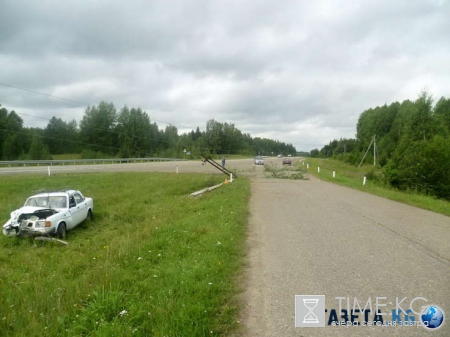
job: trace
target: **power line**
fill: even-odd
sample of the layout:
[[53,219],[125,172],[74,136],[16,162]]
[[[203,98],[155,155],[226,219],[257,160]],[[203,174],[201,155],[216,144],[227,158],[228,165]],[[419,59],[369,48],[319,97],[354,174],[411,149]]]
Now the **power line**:
[[[8,84],[2,83],[0,81],[0,85],[32,93],[44,96],[61,100],[74,103],[80,104],[86,106],[90,106],[90,104],[83,102],[52,95],[43,93],[36,91],[19,87]],[[170,122],[153,119],[150,120],[154,120],[153,121],[169,125],[173,125],[174,124]],[[49,120],[49,119],[44,118],[36,116],[24,114],[25,113],[19,113],[22,115],[38,118]]]
[[52,95],[43,93],[28,89],[22,88],[15,86],[3,83],[0,82],[0,85],[24,91],[48,97],[65,101],[74,103],[81,104],[85,106],[90,106],[87,103],[70,99],[65,98]]

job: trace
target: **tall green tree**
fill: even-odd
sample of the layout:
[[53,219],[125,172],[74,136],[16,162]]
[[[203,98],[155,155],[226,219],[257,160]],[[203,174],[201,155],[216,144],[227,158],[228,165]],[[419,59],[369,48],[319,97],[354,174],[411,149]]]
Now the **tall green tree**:
[[44,130],[44,142],[48,149],[51,154],[75,153],[80,147],[78,137],[78,133],[76,121],[74,120],[68,123],[64,122],[61,118],[56,118],[54,115],[49,122]]
[[143,157],[149,154],[151,150],[152,136],[152,127],[149,116],[139,108],[137,109],[134,108],[130,109],[126,106],[119,112],[117,128],[121,153],[122,157]]
[[117,112],[113,103],[107,103],[102,101],[96,108],[96,106],[88,107],[85,112],[80,124],[80,131],[81,139],[85,145],[95,151],[100,151],[112,155],[116,154],[118,151],[118,136],[116,132]]
[[[17,114],[14,110],[9,113],[6,113],[6,118],[3,119],[3,123],[4,127],[3,132],[2,154],[2,158],[6,160],[15,160],[20,158],[25,152],[24,146],[23,127],[23,120]],[[4,118],[4,109],[2,114]]]
[[435,107],[434,112],[436,116],[437,122],[445,130],[439,130],[441,131],[445,134],[449,134],[450,132],[450,98],[448,99],[443,98],[445,97],[441,97],[438,102],[437,102]]
[[1,107],[1,104],[0,107],[0,159],[4,158],[3,157],[3,144],[8,134],[7,125],[8,110],[4,108]]
[[223,125],[213,119],[207,120],[204,144],[204,146],[213,154],[223,153],[222,145],[223,135]]
[[50,159],[49,151],[48,150],[41,137],[35,136],[33,136],[28,154],[29,159],[34,160],[45,160]]

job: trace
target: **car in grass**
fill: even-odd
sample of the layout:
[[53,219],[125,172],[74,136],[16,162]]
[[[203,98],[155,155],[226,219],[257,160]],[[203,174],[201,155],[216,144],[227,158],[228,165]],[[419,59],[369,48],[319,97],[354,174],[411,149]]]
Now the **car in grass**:
[[85,197],[80,191],[71,189],[54,192],[48,192],[36,194],[29,197],[25,202],[24,206],[14,211],[10,214],[10,218],[3,226],[3,234],[7,236],[56,236],[62,239],[66,239],[66,232],[74,228],[84,221],[92,221],[94,207],[93,198]]
[[288,158],[283,158],[282,164],[285,165],[291,165],[292,161],[291,162],[291,158],[286,157]]
[[264,158],[263,158],[259,156],[257,157],[256,157],[254,161],[255,165],[264,165]]

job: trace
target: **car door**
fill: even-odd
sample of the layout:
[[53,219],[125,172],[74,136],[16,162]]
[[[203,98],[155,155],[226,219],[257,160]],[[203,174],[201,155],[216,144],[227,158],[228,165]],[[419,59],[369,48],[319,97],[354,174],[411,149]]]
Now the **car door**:
[[81,194],[82,193],[74,193],[74,197],[77,204],[77,216],[76,218],[77,224],[80,223],[86,219],[88,210],[88,204],[86,200]]
[[84,220],[83,215],[83,207],[77,203],[76,199],[74,195],[70,195],[69,198],[69,210],[71,214],[71,219],[70,223],[67,223],[68,230],[74,227],[80,223]]

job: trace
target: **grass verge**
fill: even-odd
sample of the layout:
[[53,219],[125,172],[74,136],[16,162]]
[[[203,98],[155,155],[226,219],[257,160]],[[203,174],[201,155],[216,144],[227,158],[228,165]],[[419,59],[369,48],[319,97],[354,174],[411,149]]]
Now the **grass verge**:
[[222,176],[209,176],[194,174],[111,173],[107,174],[73,174],[52,176],[2,177],[0,214],[5,221],[13,209],[19,207],[32,191],[43,187],[53,189],[73,187],[94,198],[95,207],[93,223],[81,225],[67,234],[69,246],[58,246],[52,243],[23,238],[0,237],[0,272],[2,283],[0,290],[0,336],[223,336],[238,328],[237,315],[239,308],[237,295],[241,290],[237,280],[242,268],[249,193],[248,181],[243,178],[196,198],[190,197],[190,193],[222,181]]
[[[354,166],[337,160],[316,158],[307,158],[300,164],[303,168],[309,166],[307,172],[323,180],[335,183],[352,188],[356,189],[421,208],[446,215],[450,216],[450,202],[431,196],[421,195],[417,193],[400,191],[384,184],[381,181],[382,170],[371,165],[364,165],[359,168]],[[365,175],[367,178],[366,183],[363,187],[363,181]],[[333,171],[335,171],[335,176],[333,179]],[[317,171],[320,166],[320,172]]]

